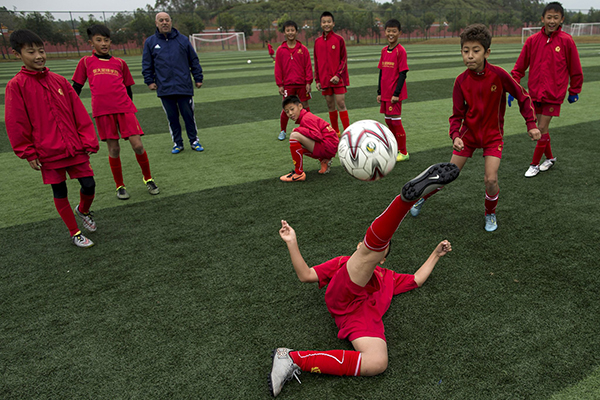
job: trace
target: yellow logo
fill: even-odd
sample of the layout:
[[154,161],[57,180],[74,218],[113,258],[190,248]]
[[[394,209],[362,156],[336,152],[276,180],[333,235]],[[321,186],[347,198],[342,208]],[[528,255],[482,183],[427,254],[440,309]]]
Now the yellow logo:
[[321,371],[319,367],[312,367],[310,372],[313,373],[317,373],[321,374]]
[[332,45],[332,49],[335,50],[336,46],[334,45]]
[[549,112],[554,112],[554,107],[550,107],[549,110]]
[[389,108],[389,111],[392,111],[393,109],[393,108],[391,105]]
[[496,85],[492,85],[491,87],[491,91],[494,92],[496,92],[497,88],[497,87]]
[[376,144],[374,142],[370,142],[366,144],[366,149],[369,153],[373,153],[376,149]]
[[498,151],[502,151],[503,146],[501,143],[498,147]]
[[560,46],[557,46],[555,49],[556,52],[560,52],[561,48],[560,50]]
[[300,48],[298,51],[298,54],[303,54],[302,50]]
[[64,96],[64,94],[62,88],[59,88],[58,91],[59,95]]

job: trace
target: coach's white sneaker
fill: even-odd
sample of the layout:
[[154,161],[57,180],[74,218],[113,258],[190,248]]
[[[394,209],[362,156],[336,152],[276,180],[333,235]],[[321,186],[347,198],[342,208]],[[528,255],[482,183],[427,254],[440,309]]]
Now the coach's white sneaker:
[[551,158],[553,159],[546,159],[539,167],[540,172],[544,172],[551,168],[555,163],[556,162],[556,158]]
[[272,370],[268,378],[269,389],[271,394],[275,397],[281,392],[283,385],[293,377],[297,379],[299,383],[301,383],[298,377],[301,372],[299,366],[295,364],[289,354],[292,349],[284,348],[278,348],[273,351],[272,356],[273,359]]
[[533,177],[537,175],[540,171],[540,169],[539,165],[530,165],[524,176],[527,177]]

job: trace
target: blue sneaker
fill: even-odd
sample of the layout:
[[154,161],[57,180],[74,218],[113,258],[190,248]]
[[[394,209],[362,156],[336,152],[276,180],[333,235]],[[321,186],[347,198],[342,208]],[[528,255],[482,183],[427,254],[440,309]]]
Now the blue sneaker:
[[420,198],[413,206],[410,210],[410,214],[414,217],[417,217],[420,213],[421,208],[425,201],[423,198]]
[[485,217],[485,230],[488,232],[492,232],[496,230],[498,228],[496,216],[495,214],[486,214]]
[[171,153],[173,154],[177,154],[183,151],[184,150],[183,146],[181,146],[175,145],[172,150]]
[[285,140],[286,136],[286,132],[282,130],[279,134],[278,136],[278,140],[282,141]]
[[200,141],[195,141],[191,146],[195,151],[200,152],[204,151],[204,149],[200,143],[198,142]]

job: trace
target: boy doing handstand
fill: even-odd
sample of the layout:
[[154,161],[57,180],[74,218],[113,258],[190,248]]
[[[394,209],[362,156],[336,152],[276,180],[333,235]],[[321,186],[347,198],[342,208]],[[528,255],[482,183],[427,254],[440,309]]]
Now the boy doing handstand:
[[367,230],[363,240],[351,256],[337,257],[310,269],[300,253],[294,229],[284,220],[279,233],[287,245],[295,272],[301,282],[318,283],[320,288],[326,286],[325,303],[339,330],[337,338],[350,340],[355,350],[303,351],[293,351],[287,348],[277,348],[273,353],[272,369],[268,379],[269,388],[272,395],[277,396],[285,383],[301,371],[307,371],[340,376],[374,376],[385,371],[388,364],[388,353],[382,318],[389,307],[393,296],[423,286],[439,259],[452,249],[447,239],[439,243],[425,262],[413,275],[402,274],[380,267],[389,253],[390,240],[411,207],[419,197],[453,181],[459,175],[459,169],[453,164],[445,163],[431,166],[418,176],[403,186],[402,193],[395,198],[380,216],[376,218]]
[[[485,230],[491,232],[497,229],[496,209],[499,196],[498,171],[503,151],[504,116],[506,108],[506,92],[512,94],[518,101],[521,113],[526,122],[528,133],[532,140],[539,140],[540,132],[536,125],[536,119],[531,98],[523,88],[503,69],[486,62],[489,56],[492,37],[488,29],[483,24],[475,24],[467,27],[460,36],[462,58],[468,69],[456,78],[453,91],[453,113],[449,120],[450,124],[449,135],[453,142],[453,154],[450,162],[462,169],[475,150],[482,147],[485,160],[485,173],[484,177],[485,191]],[[411,215],[417,216],[425,200],[436,192],[434,191],[420,199],[411,210]]]
[[51,185],[56,209],[70,232],[73,244],[79,247],[91,247],[94,243],[83,235],[79,229],[68,199],[68,191],[66,183],[66,173],[72,179],[77,178],[81,186],[79,203],[75,208],[75,213],[82,219],[83,225],[90,232],[96,231],[97,227],[90,210],[95,194],[95,185],[94,174],[89,161],[89,155],[98,151],[99,146],[93,124],[83,104],[65,78],[48,70],[45,66],[46,56],[42,39],[31,30],[21,29],[13,32],[9,40],[15,56],[23,61],[24,65],[19,73],[7,83],[5,98],[5,121],[8,135],[12,148],[18,157],[27,160],[34,170],[41,171],[43,183]]
[[297,96],[289,96],[283,100],[282,106],[284,111],[299,127],[295,128],[290,135],[289,144],[294,166],[294,170],[288,174],[280,177],[280,180],[284,182],[297,182],[306,180],[306,174],[303,169],[303,154],[319,160],[321,164],[319,174],[325,174],[329,172],[331,164],[331,159],[335,156],[339,142],[339,138],[331,126],[326,121],[303,109],[302,103]]
[[92,110],[100,138],[107,143],[110,167],[116,186],[116,195],[118,199],[125,200],[130,197],[124,184],[120,155],[119,137],[130,142],[143,175],[143,180],[150,194],[155,195],[160,191],[152,177],[148,157],[141,140],[143,132],[135,115],[137,110],[132,101],[133,94],[131,88],[134,82],[129,69],[124,60],[110,55],[110,31],[105,25],[92,25],[87,30],[88,38],[93,50],[92,56],[84,56],[78,64],[72,79],[75,90],[79,95],[84,84],[88,79],[92,98]]

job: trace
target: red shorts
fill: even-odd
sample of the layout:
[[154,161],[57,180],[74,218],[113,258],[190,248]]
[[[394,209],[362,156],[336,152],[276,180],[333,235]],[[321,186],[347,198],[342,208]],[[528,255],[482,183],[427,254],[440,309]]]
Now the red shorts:
[[321,92],[323,96],[331,96],[335,94],[343,94],[347,93],[347,90],[345,86],[341,86],[339,87],[334,87],[322,88]]
[[66,180],[66,174],[68,173],[71,179],[82,178],[87,177],[94,176],[89,160],[84,162],[77,164],[61,168],[51,169],[45,169],[42,165],[41,171],[44,184],[58,184]]
[[560,116],[560,112],[561,106],[560,104],[553,104],[537,102],[534,102],[535,110],[536,115],[540,115],[557,117]]
[[106,141],[108,139],[112,139],[116,140],[121,139],[126,139],[134,135],[142,135],[144,134],[134,113],[122,113],[118,114],[111,114],[95,117],[96,124],[99,136],[102,141]]
[[[489,156],[493,156],[501,159],[502,157],[503,143],[504,145],[502,138],[497,140],[493,141],[485,147],[483,147],[483,157]],[[480,147],[471,146],[465,142],[463,150],[459,152],[455,150],[453,152],[454,155],[471,158],[473,154],[476,149]]]
[[284,93],[283,97],[285,98],[289,96],[295,95],[298,96],[301,102],[305,102],[311,99],[311,94],[306,91],[306,85],[295,85],[291,86],[284,86]]
[[403,102],[399,101],[397,103],[393,103],[390,101],[384,101],[382,100],[380,104],[380,113],[387,115],[401,115],[402,107],[402,103]]
[[292,130],[308,138],[309,138],[315,142],[313,152],[311,153],[305,153],[307,156],[318,159],[330,159],[334,157],[337,152],[339,141],[332,138],[328,137],[324,140],[318,139],[314,136],[308,128],[304,127],[297,127]]

